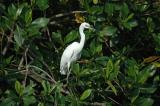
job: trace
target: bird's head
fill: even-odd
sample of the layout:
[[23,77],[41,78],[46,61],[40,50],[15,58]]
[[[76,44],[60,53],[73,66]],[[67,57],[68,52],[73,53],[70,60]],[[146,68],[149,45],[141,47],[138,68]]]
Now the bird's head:
[[83,27],[87,29],[90,29],[91,27],[89,23],[84,22],[80,25]]
[[80,26],[81,29],[86,29],[84,28],[89,29],[94,30],[94,29],[89,23],[83,22]]

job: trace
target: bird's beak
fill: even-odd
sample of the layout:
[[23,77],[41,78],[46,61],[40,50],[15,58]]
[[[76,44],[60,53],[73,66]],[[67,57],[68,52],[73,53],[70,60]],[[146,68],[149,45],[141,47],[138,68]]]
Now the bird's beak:
[[95,31],[95,29],[92,25],[89,29],[93,31]]

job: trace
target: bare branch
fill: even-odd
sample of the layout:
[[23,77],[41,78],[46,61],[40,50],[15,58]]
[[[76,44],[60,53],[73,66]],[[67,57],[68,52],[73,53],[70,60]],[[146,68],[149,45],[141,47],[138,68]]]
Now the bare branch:
[[58,18],[66,16],[73,14],[80,13],[87,13],[87,11],[72,11],[68,13],[63,13],[57,14],[51,17],[50,19]]

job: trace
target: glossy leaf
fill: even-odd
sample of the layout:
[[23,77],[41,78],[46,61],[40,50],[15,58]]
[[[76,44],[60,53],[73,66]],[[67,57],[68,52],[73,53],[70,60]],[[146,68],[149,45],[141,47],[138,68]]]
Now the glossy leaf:
[[110,74],[113,70],[114,67],[113,64],[112,60],[108,60],[107,65],[105,71],[105,79],[109,79],[110,75]]
[[28,10],[25,14],[25,21],[28,26],[31,22],[32,20],[32,11],[33,10],[29,9]]
[[73,30],[74,31],[69,32],[66,36],[64,40],[66,45],[68,43],[69,43],[73,41],[79,37],[77,36],[79,36],[77,32]]
[[52,37],[54,40],[56,42],[62,45],[63,45],[63,43],[62,36],[60,32],[52,32]]
[[112,16],[114,12],[115,7],[113,3],[106,3],[105,8],[104,12],[105,11],[109,16]]
[[27,106],[28,106],[34,103],[36,103],[36,98],[33,96],[25,96],[23,97],[24,105]]
[[135,105],[144,106],[152,106],[154,102],[153,99],[149,98],[141,98],[137,99],[137,100],[135,104]]
[[98,3],[98,0],[93,0],[93,3],[96,4]]
[[18,96],[22,96],[24,88],[23,87],[20,83],[21,82],[17,81],[15,83],[15,88],[16,92],[20,95]]
[[80,98],[81,101],[82,99],[82,101],[88,98],[90,95],[92,91],[91,89],[86,89],[88,90],[85,90],[82,94]]
[[44,11],[45,10],[49,7],[49,1],[47,0],[36,0],[36,3],[40,9],[40,10]]
[[116,95],[117,95],[117,91],[113,84],[112,85],[111,81],[107,81],[107,83],[114,93]]
[[21,14],[24,7],[24,5],[20,5],[17,10],[16,13],[16,17],[17,17]]
[[136,20],[131,20],[127,22],[124,22],[124,26],[128,29],[131,30],[132,28],[137,26],[138,24]]
[[73,64],[73,68],[72,68],[74,73],[78,76],[80,72],[78,71],[80,71],[80,67],[79,64]]
[[38,28],[46,27],[49,21],[49,19],[47,18],[38,18],[36,19],[30,24]]
[[147,20],[147,24],[149,32],[153,32],[153,31],[155,27],[155,25],[151,17],[148,17]]
[[123,3],[122,7],[121,5],[121,12],[120,10],[121,14],[121,17],[125,17],[128,16],[129,12],[129,9],[127,4],[126,3]]
[[13,4],[11,4],[8,8],[8,15],[11,17],[9,18],[16,19],[16,15],[17,9],[15,5]]
[[117,30],[117,28],[113,26],[106,26],[106,28],[105,26],[101,32],[100,30],[100,35],[103,36],[114,36],[116,34]]
[[21,29],[17,24],[16,29],[14,32],[14,38],[18,46],[21,47],[24,42],[24,40],[25,40],[23,36],[25,33],[23,29]]

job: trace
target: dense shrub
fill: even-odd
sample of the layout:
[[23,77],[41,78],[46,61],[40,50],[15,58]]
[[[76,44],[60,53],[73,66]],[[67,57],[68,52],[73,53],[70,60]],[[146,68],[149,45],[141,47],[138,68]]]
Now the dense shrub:
[[[16,106],[22,105],[26,106],[33,105],[43,106],[64,105],[78,106],[81,105],[110,106],[114,105],[149,106],[160,104],[159,100],[160,96],[159,89],[160,91],[160,79],[159,75],[160,59],[159,52],[160,54],[160,1],[146,0],[56,0],[1,0],[0,5],[0,53],[0,106]],[[72,71],[69,79],[69,83],[66,84],[65,76],[60,75],[59,68],[60,59],[64,49],[69,44],[74,41],[79,41],[78,27],[83,20],[89,23],[95,28],[95,31],[85,31],[86,37],[86,42],[80,60],[71,66]]]

